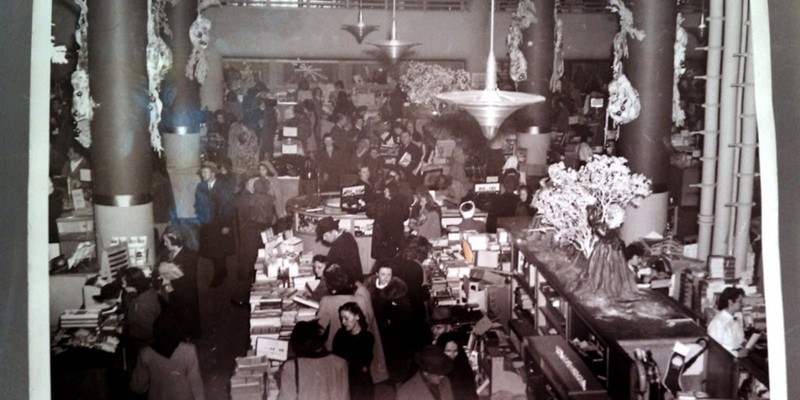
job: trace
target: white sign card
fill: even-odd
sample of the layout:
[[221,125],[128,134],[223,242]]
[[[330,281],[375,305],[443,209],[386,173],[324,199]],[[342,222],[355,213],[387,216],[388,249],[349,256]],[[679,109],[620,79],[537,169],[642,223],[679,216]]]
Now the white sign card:
[[86,201],[85,200],[84,193],[82,189],[78,188],[79,189],[73,189],[71,194],[73,203],[73,208],[77,210],[78,209],[83,209],[87,207]]
[[79,177],[80,181],[86,182],[90,182],[92,181],[91,176],[91,170],[89,169],[80,169],[79,173]]
[[259,337],[256,341],[256,356],[266,356],[268,359],[282,361],[286,361],[288,357],[288,348],[289,344],[288,341],[281,340],[263,337]]

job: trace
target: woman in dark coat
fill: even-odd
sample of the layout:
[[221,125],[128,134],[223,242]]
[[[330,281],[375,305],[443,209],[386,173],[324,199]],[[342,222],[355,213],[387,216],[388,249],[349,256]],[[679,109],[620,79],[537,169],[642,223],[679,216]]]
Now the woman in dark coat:
[[[184,242],[181,236],[175,231],[168,227],[163,236],[163,242],[167,250],[162,256],[158,268],[154,273],[154,278],[161,280],[161,293],[164,300],[162,312],[170,314],[178,323],[185,338],[197,339],[201,336],[199,305],[199,298],[197,282],[197,272],[198,256],[196,252],[184,246]],[[180,270],[181,276],[175,279],[166,279],[162,275],[174,266]]]
[[406,285],[401,279],[393,276],[393,260],[378,260],[375,265],[374,274],[367,278],[365,285],[371,296],[376,319],[382,342],[384,343],[385,357],[390,376],[390,383],[401,383],[408,379],[414,371],[412,370],[413,354],[422,348],[426,343],[427,327],[423,320],[416,320],[413,315]]
[[405,220],[408,219],[408,206],[404,200],[399,194],[399,186],[394,182],[390,182],[383,190],[383,197],[376,199],[367,211],[367,215],[375,220],[373,231],[372,249],[371,256],[376,259],[389,258],[393,258],[398,252],[400,243],[403,237]]
[[476,400],[479,398],[477,393],[474,373],[469,363],[469,360],[464,350],[463,346],[459,341],[459,334],[455,332],[446,332],[439,337],[436,344],[443,349],[445,354],[453,361],[454,367],[452,372],[447,375],[453,389],[453,394],[455,399],[464,400]]
[[432,245],[426,238],[419,236],[411,236],[406,239],[400,252],[394,262],[394,268],[393,275],[399,278],[405,282],[408,288],[408,294],[411,305],[414,318],[418,320],[427,320],[427,303],[430,297],[430,293],[425,283],[425,274],[421,264],[428,256],[432,249]]
[[332,352],[348,361],[349,381],[351,400],[373,400],[374,396],[373,382],[370,373],[370,366],[373,356],[373,347],[375,343],[375,339],[368,329],[366,318],[356,302],[348,302],[339,307],[339,314],[342,326],[336,333],[334,337]]

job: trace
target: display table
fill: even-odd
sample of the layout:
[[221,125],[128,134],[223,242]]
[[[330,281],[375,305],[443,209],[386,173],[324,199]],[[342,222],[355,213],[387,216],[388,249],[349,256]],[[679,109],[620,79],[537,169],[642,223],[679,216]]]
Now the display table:
[[[329,216],[339,221],[340,228],[353,234],[358,244],[363,273],[370,274],[374,260],[371,255],[373,219],[367,217],[364,212],[351,214],[344,212],[337,206],[331,204],[338,204],[337,200],[339,193],[331,192],[318,195],[302,195],[290,199],[285,203],[286,214],[292,216],[294,222],[293,229],[295,235],[303,240],[304,249],[319,254],[327,254],[329,248],[316,240],[316,229],[317,221],[325,217]],[[460,223],[460,217],[458,210],[442,208],[442,220],[443,226]],[[475,220],[485,220],[486,212],[476,212]]]
[[[501,224],[513,235],[515,247],[514,267],[520,287],[533,301],[535,309],[529,316],[537,327],[551,327],[569,343],[584,342],[592,348],[585,361],[594,374],[603,382],[611,398],[635,398],[639,381],[634,353],[636,349],[650,350],[661,372],[666,371],[675,341],[690,344],[701,338],[707,339],[705,329],[695,323],[691,316],[664,297],[648,289],[641,290],[641,297],[628,306],[634,311],[628,314],[612,315],[604,309],[581,298],[571,289],[579,273],[569,270],[577,268],[564,252],[552,248],[549,239],[529,237],[526,231],[529,222],[512,220]],[[703,354],[702,367],[697,375],[682,377],[683,387],[706,391],[713,398],[733,398],[738,372],[732,356],[716,342],[708,339],[708,351]],[[660,310],[661,319],[642,314],[641,310]]]

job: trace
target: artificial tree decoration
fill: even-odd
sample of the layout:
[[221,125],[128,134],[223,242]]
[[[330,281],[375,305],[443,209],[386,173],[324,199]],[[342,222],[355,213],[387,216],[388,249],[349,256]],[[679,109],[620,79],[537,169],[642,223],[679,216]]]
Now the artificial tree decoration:
[[171,35],[164,8],[167,2],[173,3],[177,0],[148,0],[148,13],[147,32],[148,42],[146,50],[148,81],[148,90],[150,98],[149,111],[149,129],[151,145],[159,155],[163,150],[159,125],[163,108],[163,104],[159,95],[161,84],[172,66],[172,52],[161,36],[162,32],[167,35]]
[[679,88],[678,85],[681,77],[685,72],[685,65],[686,51],[688,40],[688,36],[687,32],[682,25],[684,19],[681,13],[678,13],[676,23],[676,38],[674,48],[674,64],[673,87],[673,97],[672,120],[676,127],[681,127],[685,124],[686,115],[681,105]]
[[641,41],[647,36],[643,31],[635,28],[633,20],[633,13],[627,8],[622,0],[610,0],[609,8],[620,16],[620,30],[615,36],[613,44],[614,52],[613,65],[612,63],[613,78],[609,85],[609,103],[607,109],[608,116],[618,125],[629,123],[638,117],[641,107],[638,91],[632,85],[623,72],[622,62],[628,55],[627,35]]
[[328,77],[323,74],[321,68],[315,67],[308,63],[304,62],[298,58],[296,63],[292,63],[295,73],[299,75],[301,79],[308,81],[318,82],[323,81],[327,81]]
[[196,19],[192,24],[190,28],[190,39],[193,45],[193,49],[186,66],[185,74],[189,79],[193,79],[199,83],[203,84],[208,72],[208,68],[205,51],[210,41],[210,37],[211,21],[202,15],[202,12],[211,7],[220,6],[219,0],[200,0],[198,4],[198,14]]
[[522,40],[522,30],[529,28],[532,23],[536,23],[537,19],[535,6],[532,0],[520,0],[517,9],[513,14],[506,41],[510,60],[510,77],[515,82],[519,82],[527,80],[527,61],[520,47]]
[[632,174],[623,157],[593,156],[591,161],[578,170],[568,168],[562,163],[551,165],[548,171],[549,181],[534,195],[533,204],[541,218],[541,225],[537,230],[553,233],[553,239],[559,246],[570,246],[580,251],[580,257],[589,260],[576,288],[581,292],[591,292],[609,299],[624,299],[634,297],[637,292],[634,275],[628,270],[622,251],[623,246],[619,237],[619,229],[624,221],[625,209],[630,206],[637,206],[641,200],[650,194],[650,180],[640,174]]
[[78,48],[77,53],[77,62],[76,69],[71,76],[71,83],[73,87],[73,91],[72,114],[75,120],[77,136],[76,139],[83,147],[88,149],[91,145],[91,121],[93,117],[94,108],[98,107],[90,95],[90,87],[88,69],[88,21],[87,17],[88,9],[87,0],[74,0],[80,9],[75,37]]
[[451,69],[435,64],[412,61],[408,64],[408,70],[400,79],[401,88],[407,93],[409,102],[428,112],[441,114],[443,102],[437,99],[436,95],[447,92],[471,90],[471,78],[468,72],[462,69]]
[[554,93],[561,92],[562,86],[561,79],[564,74],[563,34],[563,22],[559,17],[560,2],[556,1],[554,9],[554,16],[555,24],[554,28],[555,36],[554,50],[553,67],[552,75],[550,81],[550,90]]

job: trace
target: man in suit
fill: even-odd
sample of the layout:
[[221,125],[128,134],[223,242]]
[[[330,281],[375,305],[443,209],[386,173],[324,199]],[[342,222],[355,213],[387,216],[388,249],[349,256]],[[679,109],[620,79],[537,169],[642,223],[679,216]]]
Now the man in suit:
[[211,260],[214,266],[214,276],[210,287],[218,287],[223,283],[227,274],[226,265],[226,258],[233,253],[233,235],[231,231],[233,219],[233,194],[229,187],[218,181],[216,177],[217,166],[212,163],[205,163],[200,170],[202,181],[197,185],[195,193],[195,209],[198,221],[200,225],[199,245],[200,255]]
[[73,145],[68,149],[67,156],[68,160],[64,164],[61,171],[61,176],[69,177],[70,185],[70,189],[83,189],[85,193],[91,186],[91,182],[87,179],[81,179],[82,170],[84,175],[90,173],[91,167],[89,160],[83,155],[83,150],[78,147],[78,145]]

